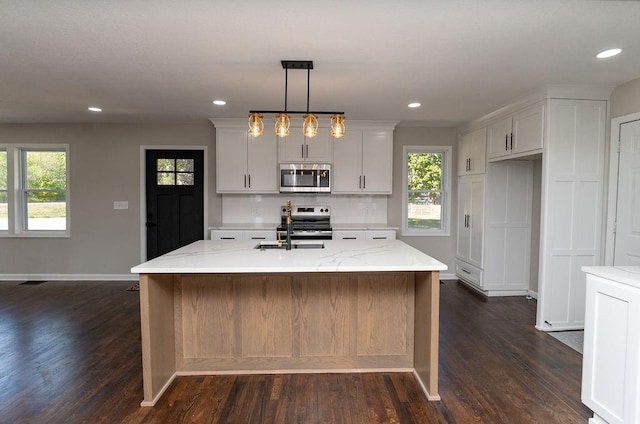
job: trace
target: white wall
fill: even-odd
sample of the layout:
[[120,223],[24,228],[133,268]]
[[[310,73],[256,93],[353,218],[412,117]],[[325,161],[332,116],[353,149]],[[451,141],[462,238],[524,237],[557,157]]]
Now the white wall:
[[612,93],[610,98],[611,114],[611,118],[623,116],[634,113],[640,112],[640,78],[628,82],[616,87]]
[[453,146],[451,193],[451,209],[448,216],[450,223],[450,236],[415,237],[401,236],[400,230],[397,235],[399,239],[444,263],[448,266],[448,270],[442,273],[447,274],[453,274],[456,248],[456,235],[457,231],[455,221],[457,206],[457,137],[456,129],[450,128],[406,127],[399,126],[394,130],[393,173],[393,192],[388,201],[388,224],[402,228],[402,215],[403,189],[402,185],[403,157],[403,145],[426,145]]
[[[197,123],[175,124],[18,124],[0,125],[0,143],[62,143],[70,145],[70,238],[0,238],[0,278],[7,275],[68,274],[84,275],[105,274],[129,274],[130,268],[140,262],[140,236],[141,232],[140,211],[140,145],[173,145],[208,146],[209,158],[209,225],[220,224],[221,200],[215,193],[215,129],[208,120]],[[129,210],[113,210],[114,200],[125,200],[129,202]]]

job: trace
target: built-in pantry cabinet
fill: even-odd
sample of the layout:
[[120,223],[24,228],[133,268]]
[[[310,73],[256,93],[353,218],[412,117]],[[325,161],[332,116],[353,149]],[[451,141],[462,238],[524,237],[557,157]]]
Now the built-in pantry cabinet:
[[284,138],[278,137],[279,151],[279,161],[285,163],[332,163],[332,143],[330,138],[329,129],[322,127],[318,129],[318,134],[312,138],[308,138],[303,135],[301,128],[290,128],[290,135]]
[[533,167],[532,162],[511,160],[487,164],[486,174],[460,177],[458,187],[459,200],[456,272],[460,279],[483,291],[488,296],[526,294],[529,288],[532,182]]
[[[536,328],[546,331],[579,329],[584,327],[585,281],[581,266],[595,266],[603,264],[604,176],[605,156],[607,152],[605,131],[610,88],[597,87],[548,86],[467,125],[460,140],[470,140],[468,135],[486,128],[487,160],[485,174],[465,175],[465,157],[459,158],[459,198],[456,273],[460,279],[489,295],[525,293],[531,286],[529,279],[535,266],[538,275],[537,290],[538,304]],[[541,160],[541,175],[538,180],[540,196],[539,202],[532,199],[534,160]],[[538,251],[539,263],[529,264],[532,251]],[[540,215],[540,222],[532,223],[530,217]],[[532,237],[531,230],[539,227],[540,234]],[[481,212],[475,207],[483,201],[484,205]],[[534,208],[539,208],[539,213],[532,213]],[[459,152],[465,151],[461,144]]]
[[545,102],[540,102],[501,119],[489,125],[487,129],[487,154],[488,160],[511,158],[538,152],[543,148],[544,130],[544,118]]
[[279,192],[277,176],[277,148],[276,137],[274,133],[265,131],[262,136],[254,137],[248,135],[246,122],[233,119],[217,119],[212,121],[216,127],[216,187],[218,193],[275,193]]
[[333,140],[333,152],[334,150],[332,192],[344,194],[392,194],[393,129],[354,129],[350,128],[342,138]]

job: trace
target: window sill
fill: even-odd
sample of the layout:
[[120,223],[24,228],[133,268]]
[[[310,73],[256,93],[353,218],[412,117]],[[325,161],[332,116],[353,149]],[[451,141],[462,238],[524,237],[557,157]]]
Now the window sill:
[[68,232],[50,231],[45,232],[43,231],[30,231],[30,232],[11,234],[7,232],[0,232],[0,238],[4,239],[11,238],[70,238],[70,234]]

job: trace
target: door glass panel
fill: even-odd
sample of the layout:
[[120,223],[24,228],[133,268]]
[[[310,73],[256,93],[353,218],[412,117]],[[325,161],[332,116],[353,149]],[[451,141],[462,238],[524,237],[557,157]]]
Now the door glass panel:
[[191,186],[194,185],[194,174],[192,173],[177,173],[176,175],[177,185],[187,185]]
[[158,172],[157,175],[157,185],[175,185],[175,174],[172,172]]
[[179,172],[194,172],[194,159],[177,159],[177,163],[176,170]]
[[157,171],[175,171],[175,160],[173,159],[157,159]]

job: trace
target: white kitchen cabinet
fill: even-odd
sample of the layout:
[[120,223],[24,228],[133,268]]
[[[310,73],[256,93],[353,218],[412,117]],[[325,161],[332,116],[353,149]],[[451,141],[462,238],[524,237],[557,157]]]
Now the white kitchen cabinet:
[[233,230],[219,229],[211,230],[211,240],[243,240],[244,236],[243,234],[243,230]]
[[335,240],[396,240],[396,231],[392,229],[380,229],[376,230],[368,229],[362,230],[334,229],[332,238]]
[[334,156],[332,174],[333,172],[332,192],[347,194],[392,194],[393,140],[393,134],[392,130],[363,129],[365,130],[349,129],[343,138],[333,140],[333,148]]
[[290,135],[283,138],[278,137],[279,151],[279,161],[282,163],[331,163],[332,159],[332,143],[330,137],[328,128],[318,128],[318,133],[316,137],[308,138],[303,135],[301,128],[290,128]]
[[276,240],[276,230],[258,229],[213,229],[211,232],[211,240],[260,240],[271,241]]
[[366,230],[335,230],[335,228],[332,232],[332,240],[366,240]]
[[216,184],[218,193],[279,193],[277,170],[277,146],[274,134],[266,131],[262,136],[254,137],[248,135],[245,120],[241,124],[236,120],[215,120],[216,132]]
[[640,332],[637,327],[640,320],[640,267],[583,267],[586,274],[586,308],[583,355],[582,390],[581,394],[582,402],[594,412],[594,417],[588,422],[616,424],[640,422]]
[[458,188],[458,214],[457,223],[458,227],[457,240],[457,258],[466,263],[479,268],[482,268],[482,262],[484,223],[484,175],[474,175],[474,176],[459,177]]
[[499,160],[513,158],[538,152],[543,148],[544,130],[545,102],[539,102],[501,119],[488,126],[487,131],[487,160]]
[[464,175],[481,174],[485,173],[486,153],[486,128],[481,128],[474,131],[463,134],[459,141],[458,158],[458,176]]
[[603,264],[603,227],[605,204],[604,189],[606,145],[607,101],[597,100],[551,99],[549,103],[548,124],[548,137],[545,141],[543,160],[541,225],[537,328],[546,331],[570,330],[584,328],[585,310],[585,290],[584,277],[580,270],[582,266],[597,266]]
[[396,240],[396,230],[367,230],[365,233],[366,240]]
[[529,286],[532,184],[533,165],[529,161],[504,161],[488,164],[486,174],[459,177],[458,192],[459,198],[456,273],[460,279],[475,286],[488,295],[525,294]]

